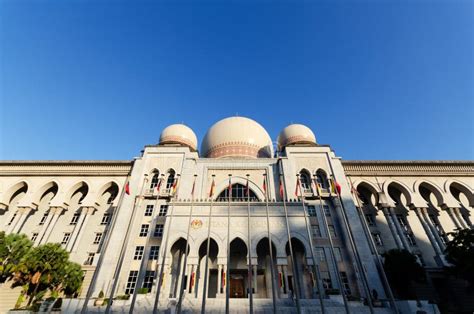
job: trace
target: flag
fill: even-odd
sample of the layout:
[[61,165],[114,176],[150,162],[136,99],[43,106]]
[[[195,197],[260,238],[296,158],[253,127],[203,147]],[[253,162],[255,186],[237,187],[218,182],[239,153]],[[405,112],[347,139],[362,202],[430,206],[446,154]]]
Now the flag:
[[322,192],[321,187],[319,183],[316,183],[316,185],[319,197],[320,196],[322,196]]
[[229,181],[228,192],[229,201],[232,197],[232,188],[231,177],[229,177]]
[[263,182],[263,188],[265,195],[267,190],[266,187],[266,178],[264,175]]
[[283,199],[284,195],[283,183],[282,178],[281,176],[279,179],[279,191],[281,199]]
[[171,189],[171,194],[175,194],[177,190],[178,184],[178,178],[175,178]]
[[332,194],[336,194],[336,187],[334,183],[334,181],[331,177],[329,180],[330,188],[331,195]]
[[335,179],[331,178],[330,181],[331,185],[331,189],[332,193],[340,195],[341,190],[341,186],[340,185]]
[[245,192],[245,196],[249,196],[249,180],[247,179]]
[[315,287],[316,285],[316,281],[314,277],[314,273],[312,271],[310,272],[311,276],[312,286]]
[[300,191],[300,182],[298,177],[297,179],[295,192],[295,196],[299,196],[301,194]]
[[209,197],[211,197],[212,199],[214,192],[215,184],[214,177],[211,184],[210,192],[209,193]]
[[130,195],[130,190],[129,183],[128,181],[125,187],[125,193],[128,195]]
[[192,272],[190,282],[190,289],[192,289],[194,285],[195,272]]
[[281,272],[279,272],[279,286],[282,288],[284,284],[283,281],[283,276]]
[[164,178],[160,178],[158,184],[156,188],[157,188],[157,192],[159,193],[160,191],[163,179]]
[[223,271],[222,280],[222,287],[224,288],[226,285],[226,275],[225,271]]
[[357,190],[353,185],[351,182],[351,193],[358,197],[360,196],[359,192]]

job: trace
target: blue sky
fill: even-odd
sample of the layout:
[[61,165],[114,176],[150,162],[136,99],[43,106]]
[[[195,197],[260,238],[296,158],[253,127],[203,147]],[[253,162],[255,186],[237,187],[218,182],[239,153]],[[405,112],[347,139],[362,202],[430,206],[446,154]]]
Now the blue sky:
[[250,117],[260,122],[275,140],[281,128],[291,123],[303,123],[313,129],[320,143],[330,144],[343,159],[474,159],[474,1],[464,1],[271,1],[0,1],[0,159],[130,159],[138,155],[143,145],[156,143],[163,128],[178,121],[193,127],[200,141],[209,127],[219,119],[237,114]]

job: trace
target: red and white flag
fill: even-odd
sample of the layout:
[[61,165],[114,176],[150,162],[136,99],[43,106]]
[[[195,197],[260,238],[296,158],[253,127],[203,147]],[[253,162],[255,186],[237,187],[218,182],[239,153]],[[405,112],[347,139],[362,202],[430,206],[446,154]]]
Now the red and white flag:
[[128,195],[130,195],[130,190],[129,183],[128,181],[125,187],[125,193]]
[[209,196],[210,197],[212,198],[214,193],[215,183],[214,178],[213,178],[210,189]]
[[295,192],[295,196],[299,196],[301,195],[300,186],[300,181],[298,177],[297,179]]

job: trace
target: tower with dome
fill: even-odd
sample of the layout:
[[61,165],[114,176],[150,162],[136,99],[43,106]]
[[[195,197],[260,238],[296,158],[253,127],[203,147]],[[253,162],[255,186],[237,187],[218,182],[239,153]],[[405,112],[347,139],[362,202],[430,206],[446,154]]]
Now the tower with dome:
[[[291,124],[282,128],[273,147],[272,137],[261,124],[247,117],[229,117],[216,122],[208,130],[200,142],[191,127],[183,124],[172,124],[163,130],[156,145],[146,145],[140,156],[130,161],[0,161],[0,228],[7,233],[25,233],[36,245],[58,241],[82,265],[86,276],[79,297],[63,301],[70,312],[159,312],[174,309],[181,311],[243,312],[248,311],[319,312],[349,311],[395,313],[396,306],[394,294],[383,272],[382,255],[390,249],[405,249],[415,255],[430,276],[424,291],[436,291],[435,283],[447,264],[443,251],[449,238],[447,233],[459,228],[472,228],[474,163],[457,161],[343,161],[329,145],[320,145],[310,127],[300,124]],[[110,301],[104,307],[93,306],[101,290]]]

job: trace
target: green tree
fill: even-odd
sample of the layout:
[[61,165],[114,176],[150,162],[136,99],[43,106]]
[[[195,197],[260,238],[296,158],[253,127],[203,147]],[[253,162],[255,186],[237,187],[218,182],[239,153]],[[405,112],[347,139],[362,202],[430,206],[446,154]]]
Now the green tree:
[[463,229],[447,234],[453,236],[452,240],[447,243],[445,251],[447,261],[454,266],[448,267],[448,271],[465,280],[468,282],[471,288],[474,286],[474,230],[470,229]]
[[69,261],[69,253],[60,246],[62,245],[55,243],[49,243],[31,249],[21,260],[19,264],[16,266],[14,279],[17,284],[28,284],[28,289],[27,293],[29,297],[28,306],[35,300],[39,300],[49,290],[56,293],[63,291],[71,294],[77,291],[80,287],[82,281],[83,273],[78,264]]
[[29,252],[33,244],[26,235],[22,234],[13,234],[5,235],[5,232],[0,232],[0,282],[3,282],[12,276],[15,268],[20,262],[23,257]]
[[420,282],[426,279],[423,267],[417,262],[417,257],[406,250],[393,249],[388,251],[384,255],[384,268],[391,286],[399,297],[403,299],[409,299],[415,297],[412,285],[412,282]]

